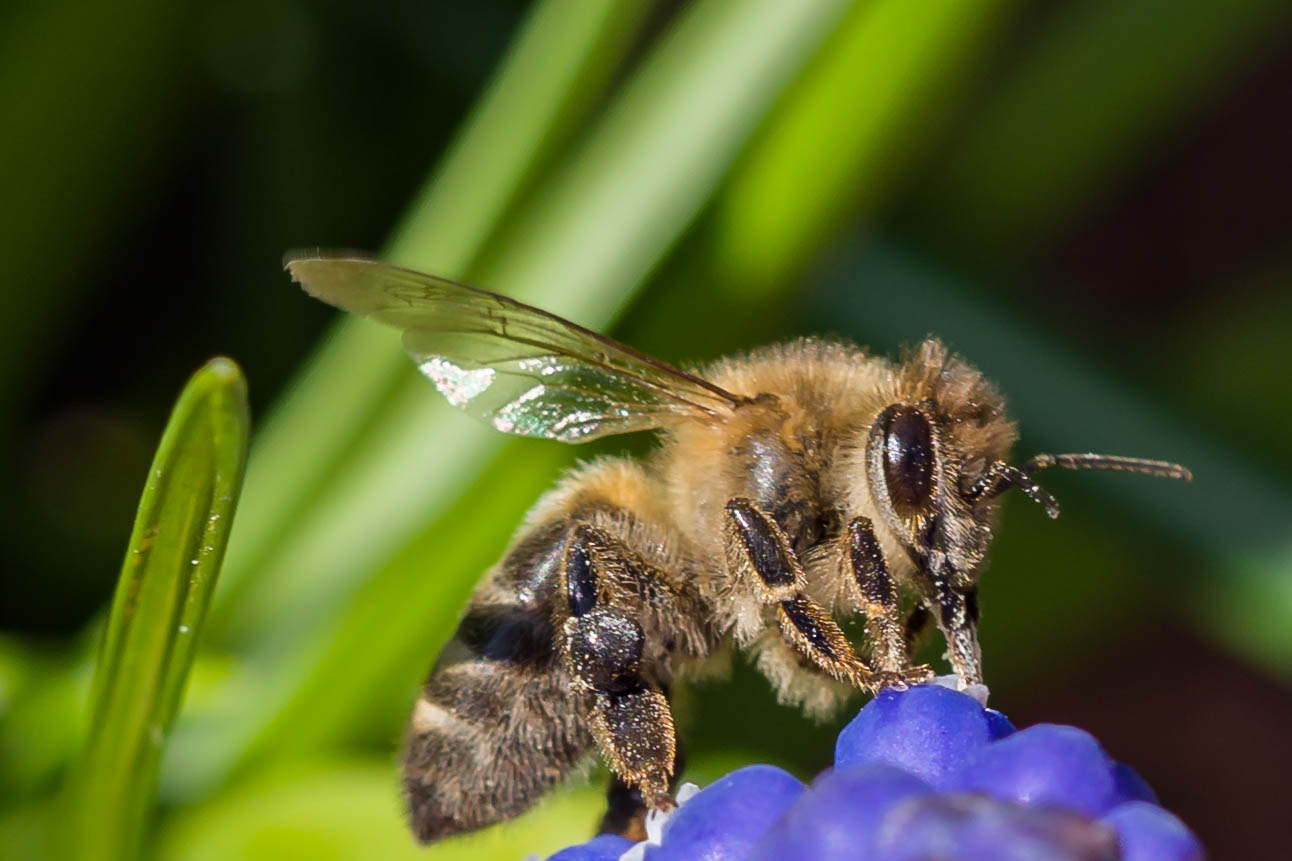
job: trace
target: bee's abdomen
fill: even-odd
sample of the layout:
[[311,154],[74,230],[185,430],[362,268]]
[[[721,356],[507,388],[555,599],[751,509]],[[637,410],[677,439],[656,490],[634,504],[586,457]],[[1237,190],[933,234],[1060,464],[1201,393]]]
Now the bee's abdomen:
[[439,656],[412,715],[405,747],[404,785],[414,832],[424,843],[518,815],[568,775],[588,752],[592,739],[578,717],[568,679],[559,659],[552,622],[550,588],[537,573],[560,549],[562,534],[535,535],[517,545],[477,591],[454,636]]
[[535,603],[525,604],[484,604],[470,607],[461,621],[455,634],[455,639],[461,646],[462,659],[489,664],[503,664],[520,671],[546,671],[552,666],[555,658],[555,632],[548,618],[546,608]]

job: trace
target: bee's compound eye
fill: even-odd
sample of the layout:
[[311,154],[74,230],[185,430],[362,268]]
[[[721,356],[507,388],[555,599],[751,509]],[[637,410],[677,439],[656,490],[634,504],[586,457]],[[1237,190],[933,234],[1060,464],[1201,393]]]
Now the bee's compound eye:
[[934,465],[933,432],[928,420],[918,409],[909,406],[895,405],[889,407],[879,419],[883,435],[882,450],[883,470],[890,498],[899,512],[908,513],[923,508],[931,496]]

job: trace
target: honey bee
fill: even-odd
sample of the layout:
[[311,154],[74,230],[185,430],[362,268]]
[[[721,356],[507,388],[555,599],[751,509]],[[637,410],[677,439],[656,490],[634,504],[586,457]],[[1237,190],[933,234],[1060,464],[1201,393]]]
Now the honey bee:
[[[474,287],[361,258],[290,255],[285,268],[315,298],[403,329],[403,345],[448,402],[505,433],[574,443],[635,431],[658,431],[663,441],[644,462],[611,456],[577,466],[537,502],[507,550],[474,592],[452,639],[436,660],[411,716],[404,745],[403,785],[414,835],[424,843],[519,815],[599,752],[613,776],[602,830],[639,835],[644,810],[670,807],[678,748],[668,694],[670,686],[728,642],[750,651],[782,701],[824,713],[847,692],[924,681],[931,671],[912,662],[912,646],[931,621],[943,632],[950,667],[966,685],[982,682],[977,587],[1001,493],[1016,487],[1055,517],[1059,507],[1033,476],[1044,467],[1123,470],[1188,480],[1188,469],[1165,462],[1091,454],[1038,455],[1018,466],[1008,458],[1017,431],[994,384],[932,337],[894,362],[849,344],[815,339],[791,340],[688,373],[540,309]],[[862,617],[870,655],[861,655],[834,617]]]

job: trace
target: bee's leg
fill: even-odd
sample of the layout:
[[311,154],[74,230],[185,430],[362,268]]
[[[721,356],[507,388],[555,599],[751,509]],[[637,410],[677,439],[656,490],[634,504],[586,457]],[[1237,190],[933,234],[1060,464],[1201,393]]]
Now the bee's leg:
[[613,834],[625,837],[634,842],[639,842],[646,839],[645,818],[648,809],[639,789],[630,785],[616,775],[612,774],[606,796],[606,811],[597,829],[597,834]]
[[[607,809],[598,827],[597,834],[617,834],[638,843],[646,838],[645,819],[648,809],[639,789],[628,784],[616,775],[612,775],[607,792]],[[680,739],[677,743],[673,769],[673,785],[684,768],[682,747]]]
[[[845,557],[859,591],[868,635],[874,645],[873,655],[880,671],[898,673],[910,667],[912,656],[902,623],[899,596],[874,533],[872,522],[867,517],[857,517],[848,524],[843,537]],[[917,672],[928,668],[910,668]]]
[[977,635],[979,613],[976,588],[963,592],[945,588],[938,592],[936,607],[930,607],[936,614],[937,622],[943,633],[947,644],[946,656],[954,672],[965,685],[982,683],[981,653]]
[[726,506],[726,544],[730,564],[734,569],[755,574],[753,580],[760,589],[759,600],[766,605],[775,605],[778,624],[784,637],[802,654],[832,677],[871,691],[887,686],[924,678],[928,673],[893,672],[873,669],[864,663],[834,620],[803,593],[804,575],[801,565],[790,546],[788,538],[776,522],[747,499],[734,497]]
[[590,701],[590,729],[611,771],[628,785],[637,788],[649,808],[672,806],[670,791],[676,747],[673,720],[667,699],[661,687],[651,679],[641,657],[647,645],[644,630],[629,611],[605,601],[610,571],[604,569],[614,567],[621,573],[635,565],[614,539],[594,527],[579,525],[573,530],[563,559],[569,614],[563,625],[563,652],[569,670]]

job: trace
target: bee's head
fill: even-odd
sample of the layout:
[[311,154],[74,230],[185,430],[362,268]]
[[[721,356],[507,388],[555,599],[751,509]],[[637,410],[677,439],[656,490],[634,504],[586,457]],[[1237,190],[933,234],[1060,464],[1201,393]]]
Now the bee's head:
[[1075,469],[1114,469],[1185,479],[1191,478],[1188,469],[1164,462],[1093,454],[1037,455],[1019,467],[1008,463],[1009,450],[1017,435],[1014,423],[1006,416],[1003,397],[982,375],[934,339],[927,339],[905,357],[897,369],[896,398],[873,421],[866,444],[867,479],[878,511],[913,563],[922,587],[930,596],[952,590],[966,594],[973,588],[992,537],[992,524],[1000,493],[1015,486],[1041,505],[1051,517],[1058,517],[1058,504],[1031,476],[1036,470],[1054,465]]
[[978,371],[950,354],[940,342],[929,338],[907,355],[897,369],[897,397],[873,421],[866,444],[867,477],[877,510],[908,555],[928,588],[940,580],[944,589],[968,590],[974,583],[990,542],[995,502],[972,490],[994,462],[1004,461],[1016,436],[1014,423],[1006,416],[1002,395]]

